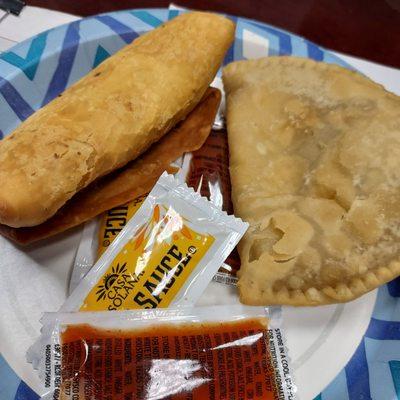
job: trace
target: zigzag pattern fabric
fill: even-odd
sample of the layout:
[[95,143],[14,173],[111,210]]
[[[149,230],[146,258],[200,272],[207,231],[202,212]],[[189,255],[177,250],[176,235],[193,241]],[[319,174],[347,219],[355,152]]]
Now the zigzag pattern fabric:
[[[164,9],[151,9],[116,12],[83,19],[42,33],[14,47],[10,51],[0,54],[0,139],[11,132],[17,125],[36,110],[49,102],[67,87],[82,77],[108,57],[141,34],[176,16],[181,11]],[[315,400],[400,399],[400,278],[379,289],[376,305],[368,328],[358,348],[346,366],[331,383]],[[230,17],[237,23],[236,40],[226,56],[224,64],[236,60],[273,55],[295,55],[350,67],[331,53],[302,38],[279,29],[251,20]],[[40,397],[17,376],[0,355],[0,399],[5,400],[36,400]]]

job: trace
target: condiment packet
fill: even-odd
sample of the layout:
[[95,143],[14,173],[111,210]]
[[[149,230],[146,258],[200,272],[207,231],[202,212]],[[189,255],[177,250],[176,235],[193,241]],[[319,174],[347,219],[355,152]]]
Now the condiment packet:
[[[219,129],[213,129],[201,148],[195,151],[187,153],[173,164],[178,168],[177,176],[186,181],[188,185],[198,191],[202,196],[206,197],[217,207],[225,211],[229,214],[233,214],[233,208],[231,200],[231,189],[229,171],[229,154],[227,134],[224,124],[222,113],[219,111],[214,126]],[[109,229],[121,229],[137,208],[136,204],[141,203],[148,193],[143,193],[131,202],[121,207],[129,207],[122,211],[120,216],[114,214],[120,214],[121,208],[117,207],[108,211],[98,218],[86,224],[84,229],[75,259],[69,287],[70,294],[80,281],[92,267],[102,253],[111,243],[115,235]],[[238,252],[235,248],[212,279],[223,284],[236,285],[237,280],[236,274],[240,267],[240,260]],[[216,77],[211,86],[217,87],[223,95],[222,78]],[[224,95],[222,97],[220,109],[225,107]]]
[[[186,180],[189,186],[197,188],[201,195],[208,198],[214,204],[229,214],[233,214],[233,207],[231,199],[231,185],[229,171],[229,152],[227,134],[225,129],[212,130],[210,134],[201,148],[191,153],[190,164],[188,174]],[[235,285],[237,282],[236,274],[240,267],[240,258],[236,248],[222,265],[214,277],[215,281],[222,283]]]
[[[245,232],[248,224],[233,216],[229,216],[186,185],[171,175],[164,173],[138,209],[131,210],[134,215],[120,232],[114,229],[111,233],[118,234],[90,271],[85,276],[61,308],[62,311],[93,311],[167,307],[174,305],[194,305],[220,266],[231,252]],[[114,226],[114,221],[107,225]]]
[[215,399],[267,399],[292,400],[296,397],[287,351],[284,340],[278,310],[236,305],[193,308],[186,307],[165,309],[84,313],[50,313],[44,315],[40,359],[40,375],[43,382],[42,399],[67,400],[135,399],[139,400],[162,399],[190,399],[194,400]]
[[128,203],[111,209],[84,225],[81,238],[75,258],[69,285],[69,295],[76,288],[82,279],[89,271],[95,263],[108,248],[113,241],[140,207],[143,202],[149,193],[144,193]]
[[134,216],[146,198],[148,193],[139,196],[132,201],[124,205],[113,208],[102,215],[100,222],[98,235],[97,258],[98,260],[104,252],[105,252],[113,241],[122,230],[130,219]]
[[[126,218],[121,219],[119,215],[121,210],[120,206],[111,209],[90,221],[85,224],[82,233],[80,242],[74,259],[68,292],[70,295],[78,285],[81,280],[90,270],[101,255],[134,214],[149,193],[144,192],[130,202],[121,207],[128,207]],[[182,179],[182,171],[184,167],[184,156],[181,156],[170,165],[179,171],[175,175],[178,179]],[[113,220],[113,213],[117,214],[116,220]],[[105,231],[109,227],[115,231]]]
[[[230,215],[234,213],[231,198],[231,190],[229,172],[229,155],[226,130],[212,130],[201,149],[185,154],[178,173],[181,179],[185,179],[188,185],[210,200],[216,207],[225,211]],[[76,255],[70,282],[70,294],[107,248],[144,201],[148,193],[144,193],[127,204],[114,208],[103,214],[98,218],[86,224],[82,234],[81,241]],[[213,277],[216,282],[235,285],[237,281],[236,274],[240,266],[240,259],[237,251],[235,248]]]

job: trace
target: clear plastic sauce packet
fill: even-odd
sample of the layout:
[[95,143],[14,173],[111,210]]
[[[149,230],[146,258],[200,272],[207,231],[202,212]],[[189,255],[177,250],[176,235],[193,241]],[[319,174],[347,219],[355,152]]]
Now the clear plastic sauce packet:
[[94,311],[165,307],[172,305],[189,305],[194,304],[225,259],[231,252],[246,230],[248,225],[237,218],[228,215],[172,176],[164,173],[153,189],[143,202],[123,229],[119,232],[119,227],[112,229],[112,233],[119,233],[91,270],[87,274],[62,306],[62,311]]
[[108,248],[115,238],[122,230],[131,217],[133,217],[149,193],[144,193],[128,203],[111,209],[101,215],[97,218],[86,223],[83,229],[81,238],[75,258],[69,285],[69,295],[78,286],[81,280],[90,270],[94,264]]
[[[231,185],[229,171],[229,152],[227,134],[225,129],[219,130],[212,130],[206,141],[201,148],[193,152],[191,159],[187,180],[188,185],[199,190],[201,195],[207,197],[214,204],[221,208],[229,214],[233,214],[233,207],[231,199]],[[236,284],[237,280],[236,274],[240,267],[240,256],[235,248],[213,278],[215,281],[227,284]]]
[[97,260],[105,252],[115,238],[122,230],[126,224],[134,215],[148,195],[148,192],[138,197],[126,204],[111,209],[102,215],[101,218],[98,235],[98,241]]
[[[201,148],[196,151],[186,153],[184,157],[175,164],[179,167],[179,175],[192,187],[200,192],[202,196],[206,197],[216,206],[221,208],[229,214],[233,214],[233,208],[231,200],[231,188],[229,170],[229,154],[228,141],[226,129],[212,130],[209,136]],[[107,231],[107,225],[111,213],[119,214],[120,206],[100,216],[100,227],[92,221],[85,226],[73,268],[69,292],[71,293],[85,274],[90,270],[96,261],[116,236]],[[238,252],[235,248],[213,277],[214,281],[235,286],[237,282],[236,274],[240,267],[240,260]],[[128,214],[127,221],[134,213],[130,210],[135,210],[136,199],[122,208],[128,206]],[[214,85],[222,90],[222,82],[220,78],[216,78]],[[118,220],[112,224],[118,230]],[[219,107],[223,108],[224,99]],[[141,195],[139,201],[143,200]]]
[[295,399],[296,388],[293,383],[289,360],[278,318],[273,317],[275,312],[261,307],[249,307],[238,305],[178,309],[89,313],[70,313],[48,314],[44,316],[45,339],[42,344],[43,399],[64,400],[171,399],[211,400],[230,399],[244,400],[248,399],[285,400]]

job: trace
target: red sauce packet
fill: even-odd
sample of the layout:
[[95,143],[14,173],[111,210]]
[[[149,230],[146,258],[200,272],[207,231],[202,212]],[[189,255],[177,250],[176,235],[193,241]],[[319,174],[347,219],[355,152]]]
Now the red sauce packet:
[[[229,151],[227,133],[225,129],[221,130],[212,130],[209,136],[201,148],[193,152],[186,181],[188,185],[199,191],[201,195],[206,197],[215,205],[220,207],[229,214],[233,214],[233,207],[231,199],[231,185],[229,171]],[[236,284],[237,281],[236,274],[240,267],[240,259],[236,247],[215,276],[214,280],[222,283],[231,284]]]
[[45,375],[44,382],[48,384],[46,398],[57,400],[114,400],[135,399],[139,400],[162,399],[174,400],[233,399],[241,400],[252,399],[257,400],[294,399],[295,393],[287,352],[278,323],[272,312],[261,307],[249,307],[237,305],[165,310],[83,313],[46,314],[44,329],[49,334],[43,342]]

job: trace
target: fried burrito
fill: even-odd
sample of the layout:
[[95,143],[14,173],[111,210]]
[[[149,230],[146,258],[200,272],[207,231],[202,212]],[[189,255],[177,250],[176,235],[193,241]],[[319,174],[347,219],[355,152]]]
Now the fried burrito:
[[15,228],[0,224],[0,233],[19,244],[25,245],[42,240],[60,233],[79,225],[110,209],[127,203],[138,197],[148,193],[165,170],[172,174],[177,169],[170,164],[186,152],[195,151],[202,146],[210,133],[221,98],[221,92],[215,88],[209,88],[201,101],[189,115],[175,127],[154,144],[143,154],[123,167],[97,180],[71,198],[67,203],[58,210],[55,215],[41,224],[35,226]]
[[58,97],[24,121],[13,133],[0,142],[0,223],[13,227],[26,227],[38,225],[49,219],[70,199],[94,181],[122,167],[142,154],[189,114],[199,102],[213,79],[234,36],[234,24],[224,17],[208,13],[194,12],[179,16],[158,28],[143,35],[105,61]]

